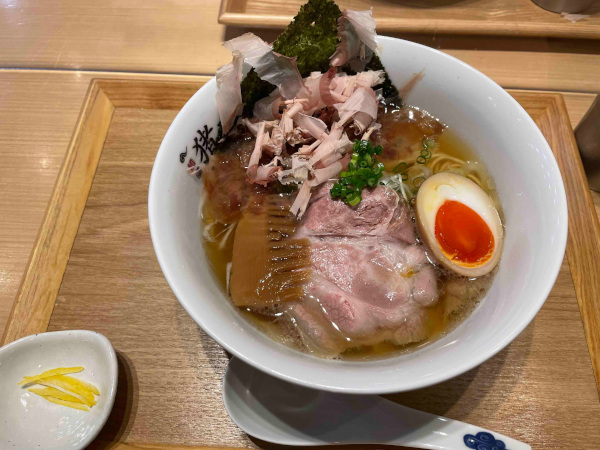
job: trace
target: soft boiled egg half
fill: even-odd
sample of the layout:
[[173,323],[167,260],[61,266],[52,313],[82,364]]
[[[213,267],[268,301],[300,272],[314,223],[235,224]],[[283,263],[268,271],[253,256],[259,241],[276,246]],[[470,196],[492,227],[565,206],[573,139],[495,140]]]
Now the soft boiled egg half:
[[416,199],[416,213],[418,226],[421,237],[434,255],[445,267],[461,275],[472,277],[480,276],[489,273],[498,263],[502,249],[504,233],[499,215],[490,196],[474,182],[462,176],[450,173],[439,173],[428,178],[420,187]]

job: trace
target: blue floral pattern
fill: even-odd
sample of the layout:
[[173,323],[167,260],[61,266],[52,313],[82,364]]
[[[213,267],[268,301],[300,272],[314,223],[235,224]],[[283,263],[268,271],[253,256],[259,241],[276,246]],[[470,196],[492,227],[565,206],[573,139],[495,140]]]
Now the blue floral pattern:
[[503,441],[495,439],[491,433],[487,432],[479,432],[474,436],[470,434],[466,434],[463,439],[466,446],[471,449],[478,450],[508,450],[505,445]]

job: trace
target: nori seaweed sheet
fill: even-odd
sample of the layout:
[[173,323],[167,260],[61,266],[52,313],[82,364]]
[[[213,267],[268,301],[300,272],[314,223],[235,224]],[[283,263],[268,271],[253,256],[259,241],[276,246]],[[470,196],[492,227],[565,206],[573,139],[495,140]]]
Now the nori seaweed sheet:
[[[300,10],[293,20],[275,41],[273,45],[273,51],[289,57],[297,57],[297,65],[302,78],[315,71],[324,72],[329,69],[329,59],[336,49],[339,42],[337,34],[337,22],[342,12],[333,0],[309,0]],[[272,84],[259,78],[253,68],[241,83],[242,93],[242,99],[244,103],[244,116],[248,117],[252,116],[254,105],[258,100],[267,96],[274,88]],[[398,92],[392,83],[377,54],[373,54],[372,58],[365,68],[367,70],[384,70],[385,76],[385,81],[374,89],[383,88],[384,98],[392,98],[397,96]],[[351,75],[355,73],[348,66],[341,69]]]

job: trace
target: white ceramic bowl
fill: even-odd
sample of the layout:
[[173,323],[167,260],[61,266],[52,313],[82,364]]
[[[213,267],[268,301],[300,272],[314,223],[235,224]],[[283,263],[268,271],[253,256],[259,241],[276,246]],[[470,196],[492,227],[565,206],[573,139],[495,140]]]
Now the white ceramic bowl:
[[[0,449],[29,450],[33,449],[74,450],[86,448],[101,430],[107,419],[112,408],[116,394],[118,369],[115,351],[107,338],[96,332],[84,330],[62,331],[42,333],[25,337],[0,348]],[[91,383],[98,388],[100,394],[97,398],[98,403],[87,412],[52,403],[37,395],[30,392],[24,387],[16,386],[26,376],[31,376],[60,367],[74,367],[83,366],[85,370],[72,376]]]
[[447,124],[475,149],[494,178],[505,215],[506,233],[503,254],[493,285],[480,305],[461,325],[444,337],[413,353],[378,361],[356,362],[323,360],[291,350],[274,342],[247,323],[222,293],[212,276],[208,261],[202,249],[198,207],[203,188],[200,180],[186,175],[184,169],[190,157],[197,160],[210,153],[211,143],[194,148],[194,136],[202,144],[203,138],[197,131],[213,130],[210,136],[214,137],[218,117],[214,100],[216,87],[214,78],[193,96],[174,120],[163,141],[156,158],[149,188],[149,220],[152,239],[158,260],[168,282],[182,305],[203,330],[231,353],[263,371],[292,382],[319,389],[352,393],[388,393],[420,388],[443,381],[472,369],[504,348],[529,324],[545,301],[556,279],[564,254],[567,232],[567,204],[561,176],[550,148],[531,118],[513,98],[487,77],[459,60],[427,47],[403,40],[379,37],[382,60],[396,86],[401,86],[422,70],[425,76],[405,100],[409,104],[423,108]]

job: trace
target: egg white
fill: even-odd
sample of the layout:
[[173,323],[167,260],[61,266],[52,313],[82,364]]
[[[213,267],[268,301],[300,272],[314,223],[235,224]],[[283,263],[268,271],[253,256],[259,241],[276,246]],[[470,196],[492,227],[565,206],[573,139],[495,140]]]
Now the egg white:
[[[469,276],[480,276],[490,272],[498,263],[503,245],[504,231],[499,215],[492,200],[487,193],[472,181],[459,175],[443,172],[432,176],[423,182],[419,189],[416,200],[416,209],[417,223],[421,237],[434,255],[444,266],[462,275]],[[440,248],[435,235],[435,222],[438,209],[447,201],[457,201],[467,206],[480,216],[488,226],[494,238],[494,249],[491,257],[482,264],[464,264],[449,259]]]

